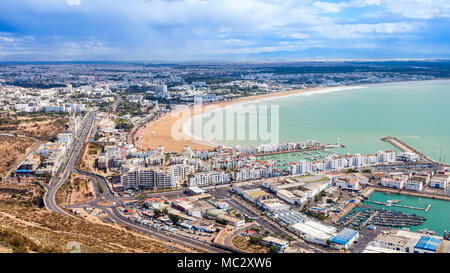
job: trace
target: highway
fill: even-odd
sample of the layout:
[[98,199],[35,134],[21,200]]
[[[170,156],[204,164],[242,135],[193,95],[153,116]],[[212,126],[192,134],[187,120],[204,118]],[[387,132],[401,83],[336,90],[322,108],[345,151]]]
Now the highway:
[[[219,253],[227,253],[227,251],[217,248],[206,242],[202,242],[194,239],[171,232],[167,231],[168,232],[160,231],[156,232],[139,224],[134,222],[126,217],[120,214],[116,207],[109,209],[105,209],[106,212],[109,218],[125,226],[142,232],[164,241],[172,240],[174,242],[184,246],[196,249],[200,249],[208,252]],[[166,232],[169,235],[165,235]]]
[[[65,160],[57,173],[53,177],[50,183],[46,186],[47,190],[44,196],[44,204],[48,210],[57,212],[66,216],[73,217],[73,216],[62,209],[56,204],[55,197],[58,190],[65,182],[74,168],[77,158],[79,154],[82,149],[91,126],[93,122],[95,116],[94,112],[89,112],[84,119],[80,135],[76,138],[76,142],[72,149],[67,153],[70,154]],[[61,172],[61,175],[57,175]]]
[[[121,199],[114,196],[106,182],[104,177],[99,175],[79,170],[75,170],[75,164],[84,144],[89,136],[89,133],[95,116],[93,112],[89,112],[83,122],[82,130],[74,147],[73,151],[68,157],[68,163],[60,168],[61,176],[54,176],[49,185],[45,185],[47,190],[44,196],[44,203],[47,209],[70,217],[75,217],[64,210],[56,204],[55,196],[58,190],[65,182],[68,178],[71,172],[75,172],[89,176],[95,181],[102,185],[103,193],[100,193],[97,183],[94,183],[94,188],[96,192],[96,199],[86,203],[69,207],[86,207],[88,206],[104,210],[110,219],[124,226],[144,233],[164,241],[170,241],[190,248],[199,249],[206,252],[223,253],[228,252],[218,248],[207,242],[202,242],[182,235],[171,233],[165,236],[164,232],[157,232],[138,224],[119,213],[117,209],[97,204],[101,201],[111,201],[120,203]],[[157,196],[161,194],[154,194]],[[176,193],[181,193],[181,191]]]
[[114,113],[115,112],[116,112],[118,106],[122,100],[123,99],[119,96],[113,105],[112,109]]
[[[81,208],[90,207],[104,210],[108,217],[110,219],[124,226],[144,233],[158,239],[165,241],[172,241],[177,244],[187,247],[201,250],[207,252],[222,253],[226,253],[227,251],[221,249],[213,246],[211,243],[203,242],[184,236],[172,233],[169,235],[165,235],[164,232],[159,231],[155,231],[132,220],[120,214],[116,208],[98,204],[106,201],[115,202],[118,204],[125,200],[132,200],[136,198],[121,198],[114,196],[106,182],[104,177],[99,175],[80,170],[73,170],[76,172],[90,177],[95,181],[99,182],[104,190],[101,194],[96,182],[94,184],[94,188],[96,193],[96,197],[95,199],[85,203],[69,206],[66,208]],[[178,195],[182,193],[182,191],[176,191],[176,192],[148,194],[150,196],[173,195],[173,194]],[[60,208],[56,211],[68,215],[65,211]]]
[[[88,207],[100,209],[104,211],[107,215],[109,219],[113,220],[113,221],[131,229],[139,231],[158,239],[165,241],[172,241],[177,244],[187,247],[202,250],[206,252],[221,253],[226,253],[228,252],[218,248],[214,247],[211,243],[199,241],[188,237],[166,231],[156,231],[145,226],[139,223],[137,223],[125,216],[120,214],[117,208],[109,206],[104,205],[100,205],[99,202],[107,200],[119,203],[122,199],[117,198],[110,194],[110,197],[106,199],[97,197],[96,199],[85,203],[74,205],[68,206],[68,208],[84,208]],[[98,189],[96,193],[98,196]],[[166,233],[170,235],[166,235]]]

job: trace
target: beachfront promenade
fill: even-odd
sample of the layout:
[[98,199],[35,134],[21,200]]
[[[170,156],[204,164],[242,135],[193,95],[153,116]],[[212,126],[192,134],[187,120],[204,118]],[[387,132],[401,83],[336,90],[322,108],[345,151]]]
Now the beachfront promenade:
[[393,136],[389,136],[381,138],[382,141],[385,141],[390,143],[402,151],[405,152],[413,153],[419,156],[420,159],[440,166],[441,167],[450,167],[450,165],[448,164],[444,164],[435,160],[431,158],[419,151],[415,148],[401,140]]

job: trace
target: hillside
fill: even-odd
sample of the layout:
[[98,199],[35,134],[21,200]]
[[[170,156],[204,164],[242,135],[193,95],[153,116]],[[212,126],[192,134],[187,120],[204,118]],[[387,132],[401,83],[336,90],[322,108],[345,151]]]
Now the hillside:
[[72,218],[48,211],[40,206],[44,190],[39,185],[0,184],[0,252],[71,252],[66,246],[79,244],[81,252],[149,252],[153,253],[170,252],[179,252],[181,251],[170,249],[160,242],[142,234],[130,231],[116,224],[93,223],[80,218]]
[[22,160],[29,151],[34,147],[35,143],[32,139],[23,137],[4,136],[0,136],[0,158],[3,160],[0,160],[0,177],[4,176]]

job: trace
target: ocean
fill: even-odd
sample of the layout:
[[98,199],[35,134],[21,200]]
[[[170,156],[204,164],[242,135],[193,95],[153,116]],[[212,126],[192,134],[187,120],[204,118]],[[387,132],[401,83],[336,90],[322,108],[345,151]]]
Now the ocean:
[[[337,154],[354,153],[369,154],[381,150],[390,149],[399,152],[393,146],[379,139],[386,136],[395,136],[435,159],[444,162],[450,162],[450,106],[450,80],[425,81],[379,84],[363,86],[359,88],[313,92],[253,101],[256,106],[265,105],[277,105],[279,109],[278,119],[279,123],[279,142],[292,141],[302,141],[310,139],[329,144],[336,143],[338,137],[345,148],[333,149]],[[214,139],[213,134],[194,135],[207,141],[225,145],[258,145],[269,141],[249,140],[249,122],[245,125],[246,139]],[[203,124],[208,123],[208,118],[203,118]],[[293,159],[297,159],[292,155],[286,155]],[[267,119],[271,119],[270,110]],[[224,127],[224,137],[227,132]]]

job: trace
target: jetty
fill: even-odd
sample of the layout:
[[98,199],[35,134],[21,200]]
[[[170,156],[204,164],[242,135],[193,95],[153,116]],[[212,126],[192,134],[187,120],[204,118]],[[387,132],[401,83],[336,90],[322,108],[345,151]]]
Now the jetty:
[[441,167],[450,167],[450,165],[448,164],[444,164],[436,160],[435,160],[424,154],[415,148],[394,136],[389,136],[381,138],[382,141],[388,142],[402,151],[416,154],[422,161],[430,162],[431,163],[437,165]]
[[393,203],[385,203],[377,201],[367,200],[364,201],[367,202],[375,204],[387,206],[387,207],[392,206],[404,208],[413,209],[422,210],[426,212],[431,208],[431,204],[427,205],[427,207],[423,208],[411,206],[401,205]]

